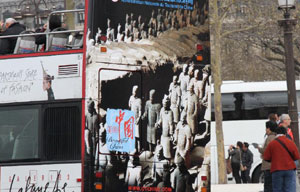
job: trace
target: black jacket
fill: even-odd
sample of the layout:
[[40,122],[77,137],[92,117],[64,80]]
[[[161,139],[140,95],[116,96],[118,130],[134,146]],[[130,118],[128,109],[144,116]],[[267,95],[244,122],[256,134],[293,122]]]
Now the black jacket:
[[[0,54],[10,54],[14,52],[15,44],[16,46],[17,37],[13,37],[15,38],[10,38],[0,39]],[[21,32],[26,30],[25,26],[17,22],[13,24],[2,33],[1,36],[13,35],[17,35],[21,33]]]
[[249,169],[250,171],[251,167],[251,166],[253,162],[253,155],[252,153],[248,148],[247,151],[242,151],[242,162],[243,166],[246,166],[248,170]]

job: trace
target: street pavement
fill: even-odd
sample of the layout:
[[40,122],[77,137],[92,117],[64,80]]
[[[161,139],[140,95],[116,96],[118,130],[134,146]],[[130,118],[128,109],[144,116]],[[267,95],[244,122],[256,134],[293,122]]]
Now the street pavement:
[[263,190],[263,184],[221,184],[223,185],[220,184],[216,185],[211,185],[211,192],[262,192]]

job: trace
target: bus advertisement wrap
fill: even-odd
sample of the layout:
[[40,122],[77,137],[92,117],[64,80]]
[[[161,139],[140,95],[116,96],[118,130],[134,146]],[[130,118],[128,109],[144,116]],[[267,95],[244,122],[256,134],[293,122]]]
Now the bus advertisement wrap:
[[81,80],[82,58],[82,54],[69,54],[71,55],[49,56],[45,56],[37,58],[25,58],[1,60],[0,69],[1,67],[0,76],[0,103],[15,102],[37,101],[54,100],[69,98],[81,98]]
[[208,6],[208,0],[171,1],[133,0],[110,1],[112,0],[98,1],[90,1],[88,32],[89,36],[87,49],[86,84],[86,106],[84,184],[85,192],[96,191],[112,192],[127,191],[181,191],[180,186],[185,183],[187,189],[192,191],[209,190],[208,179],[202,180],[209,177],[209,149],[207,145],[210,140],[210,85],[211,81]]
[[81,192],[81,185],[78,179],[81,178],[81,163],[72,164],[39,165],[35,166],[33,165],[27,166],[7,167],[1,168],[1,177],[0,190],[4,192],[25,191],[66,191]]

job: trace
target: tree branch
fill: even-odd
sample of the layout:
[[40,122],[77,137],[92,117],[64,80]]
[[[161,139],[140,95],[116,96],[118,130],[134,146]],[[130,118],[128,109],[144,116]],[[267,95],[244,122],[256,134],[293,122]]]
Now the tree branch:
[[223,38],[231,34],[241,32],[248,31],[257,27],[261,24],[259,22],[259,24],[251,26],[245,28],[237,29],[225,32],[221,35],[221,38]]

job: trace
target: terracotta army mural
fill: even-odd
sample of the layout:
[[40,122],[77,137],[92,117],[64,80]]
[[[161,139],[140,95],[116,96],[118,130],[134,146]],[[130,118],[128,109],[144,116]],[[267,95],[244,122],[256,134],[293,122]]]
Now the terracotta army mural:
[[[87,71],[91,76],[86,86],[90,92],[87,97],[94,95],[93,102],[87,102],[87,128],[86,147],[91,156],[95,156],[95,168],[93,173],[101,172],[102,177],[94,180],[102,184],[102,191],[160,191],[193,192],[201,190],[199,179],[200,171],[204,157],[203,152],[208,141],[203,139],[209,138],[210,110],[210,61],[200,62],[195,59],[198,53],[194,44],[202,44],[204,49],[209,50],[209,39],[205,40],[202,36],[209,37],[207,21],[208,2],[196,0],[189,1],[191,7],[187,9],[183,7],[177,8],[136,4],[131,1],[124,0],[116,2],[110,1],[95,1],[95,3],[103,6],[99,12],[99,25],[91,27],[92,36],[96,36],[95,45],[90,53],[90,59],[87,65]],[[107,47],[107,52],[99,54],[99,47]],[[118,14],[108,14],[107,10],[112,10]],[[186,44],[180,48],[181,41],[190,42]],[[105,118],[100,115],[101,111],[106,111]],[[180,4],[169,1],[165,1],[165,4]],[[155,1],[147,1],[147,3],[155,4]],[[88,188],[84,192],[94,192]],[[93,152],[96,143],[98,148]],[[96,107],[98,114],[92,109]],[[94,138],[90,138],[90,134],[94,134]],[[94,124],[99,124],[93,128]],[[94,128],[98,129],[97,133]]]

